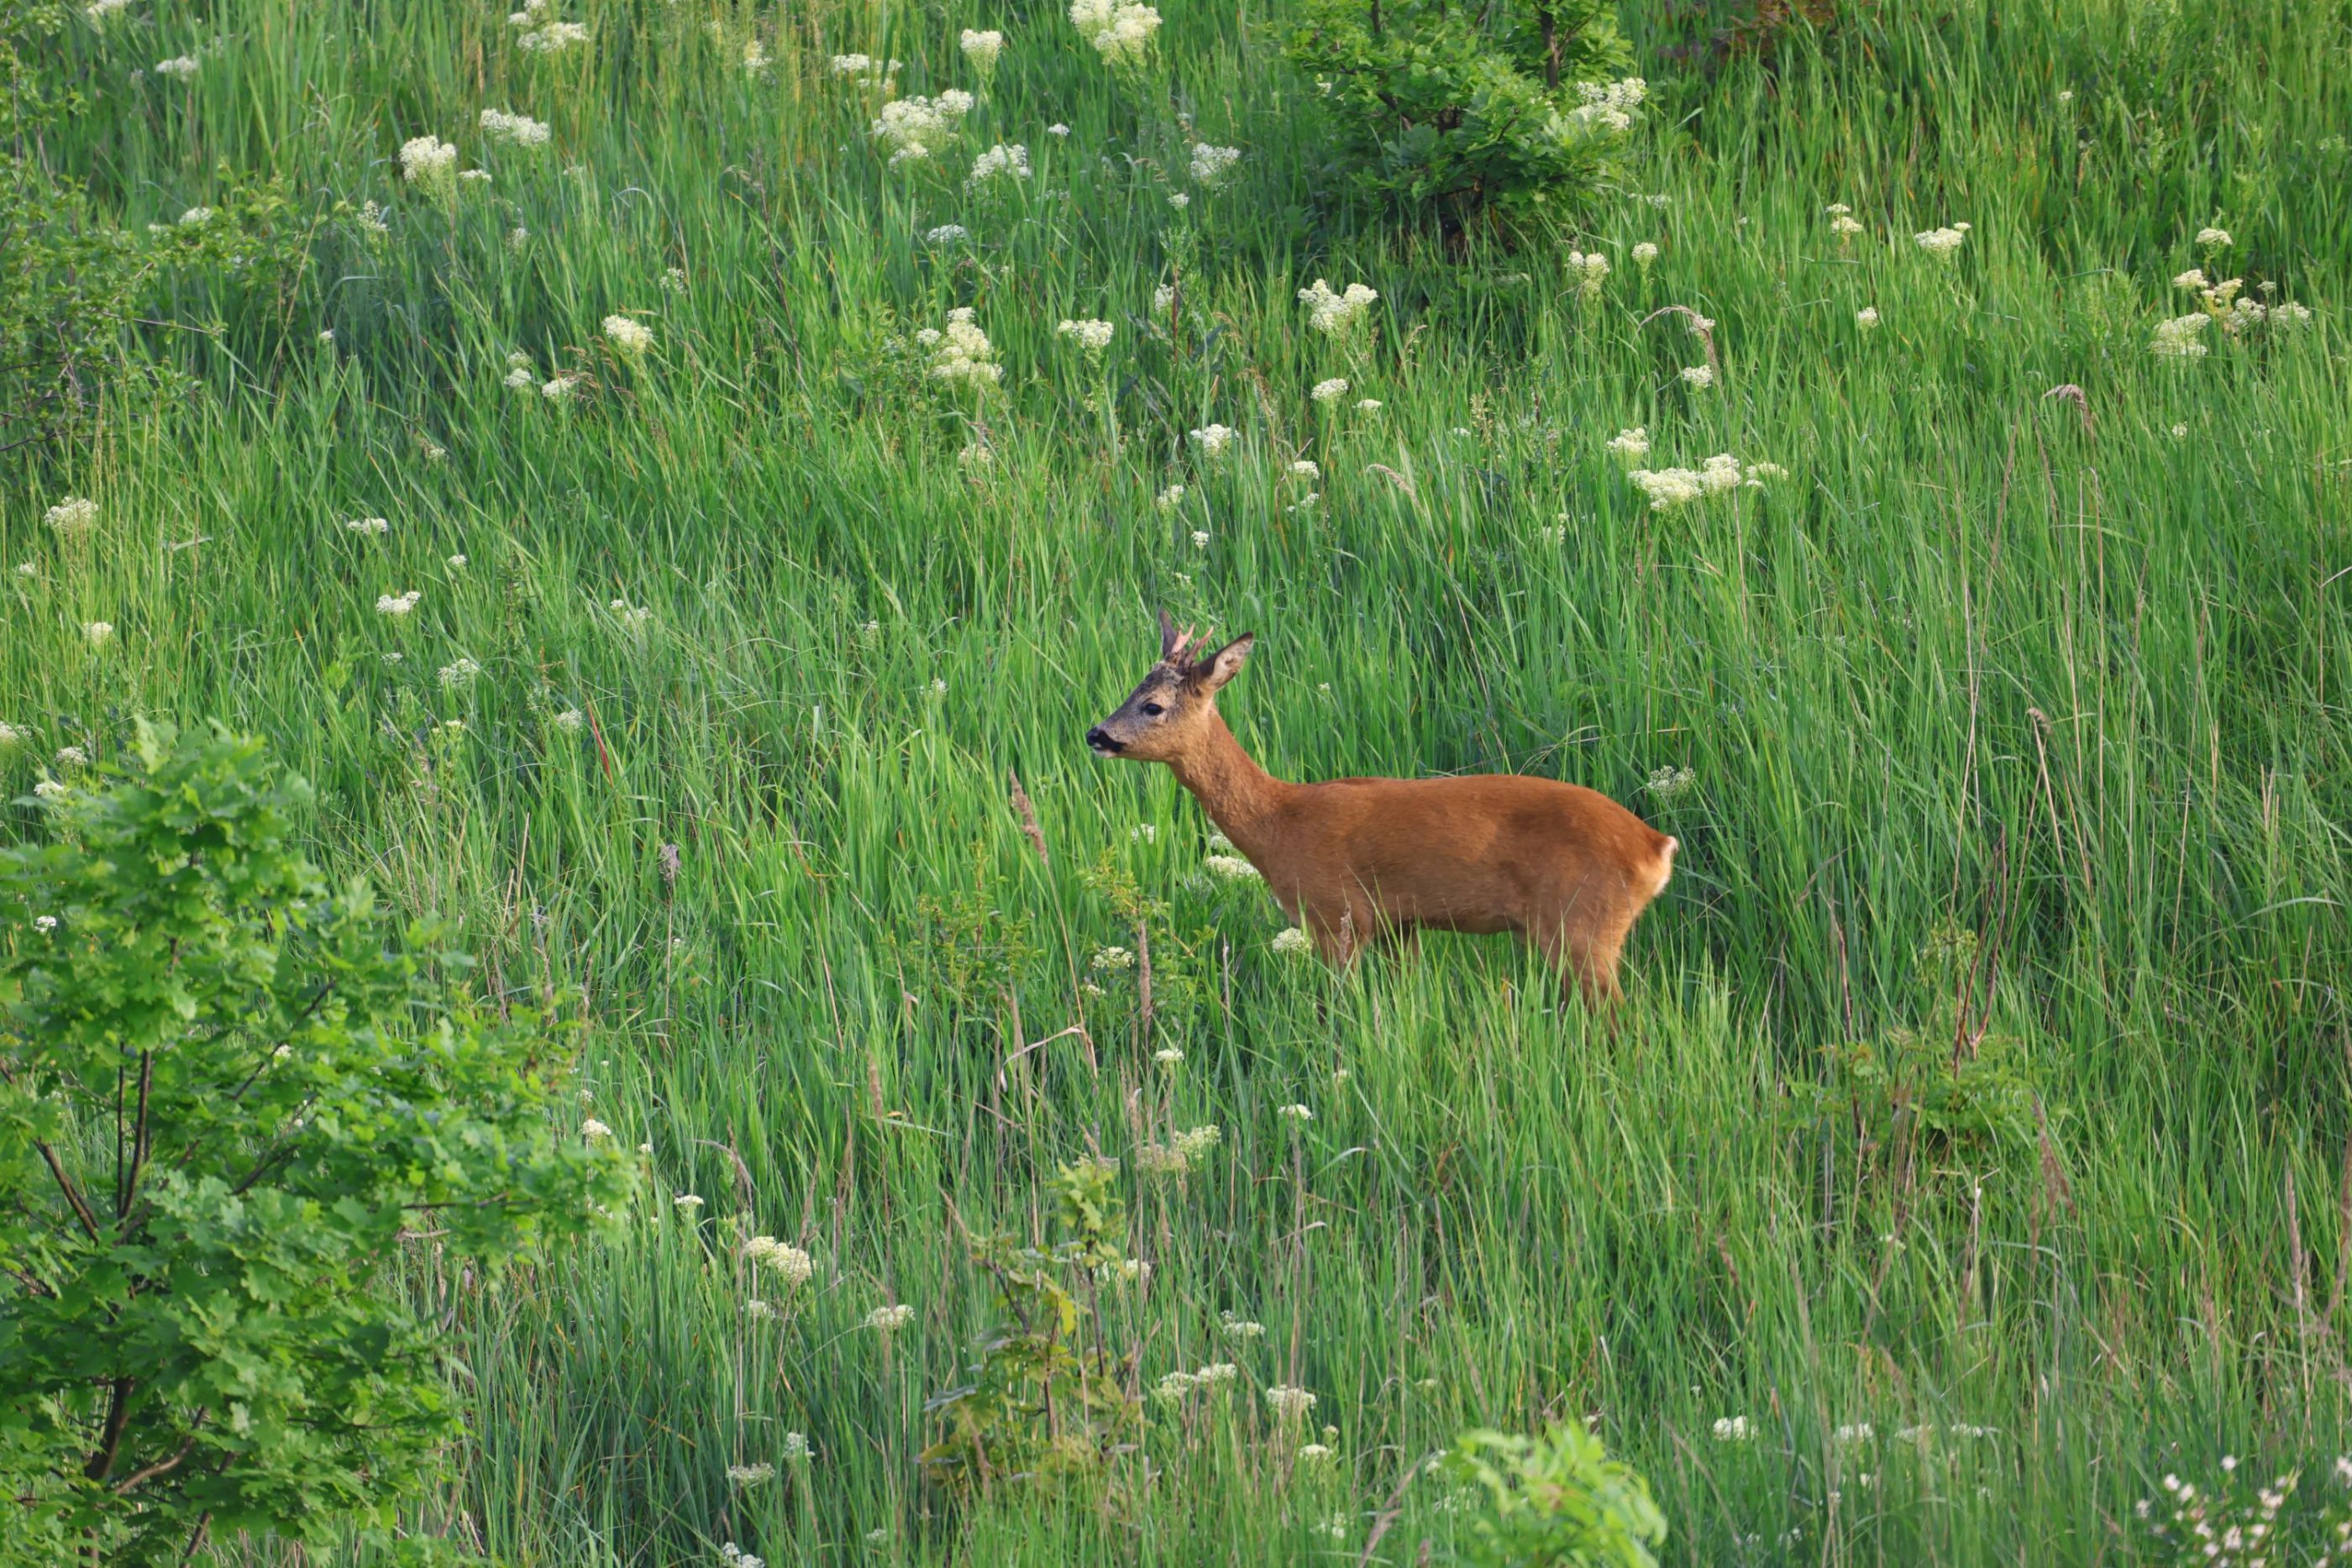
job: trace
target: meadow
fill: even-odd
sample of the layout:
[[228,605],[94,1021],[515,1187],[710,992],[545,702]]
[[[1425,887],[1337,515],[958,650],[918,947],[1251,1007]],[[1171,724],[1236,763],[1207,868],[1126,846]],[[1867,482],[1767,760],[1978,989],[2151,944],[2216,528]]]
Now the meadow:
[[[2110,1563],[2164,1555],[2137,1509],[2174,1475],[2223,1497],[2292,1472],[2305,1502],[2340,1494],[2352,1413],[2352,5],[2059,0],[1835,6],[1833,25],[1748,28],[1733,5],[1626,6],[1643,101],[1618,177],[1528,243],[1456,246],[1345,193],[1316,96],[1270,43],[1282,0],[1169,5],[1147,65],[1114,72],[1052,4],[549,0],[540,5],[130,0],[58,35],[89,107],[43,150],[111,214],[186,233],[133,343],[184,381],[116,392],[86,430],[1,456],[0,794],[108,763],[142,714],[255,731],[319,789],[311,852],[404,909],[458,921],[488,996],[557,1000],[577,1015],[582,1133],[643,1147],[647,1196],[624,1235],[479,1283],[415,1263],[407,1285],[444,1312],[470,1436],[408,1526],[528,1564],[1234,1563],[1443,1561],[1461,1500],[1423,1466],[1465,1428],[1586,1422],[1654,1488],[1676,1563]],[[1164,770],[1098,761],[1081,740],[1151,664],[1159,610],[1258,643],[1222,710],[1278,777],[1529,771],[1600,789],[1683,841],[1675,881],[1633,935],[1622,1008],[1597,1018],[1508,943],[1446,937],[1335,974],[1296,950],[1262,882],[1217,873],[1210,825]],[[1054,1241],[1056,1171],[1116,1159],[1128,1262],[1099,1269],[1096,1331],[1132,1364],[1143,1433],[1104,1479],[954,1497],[920,1463],[995,1312],[976,1238]],[[895,166],[882,106],[953,89],[974,103]],[[205,236],[281,178],[267,267]],[[1377,293],[1328,332],[1299,296],[1321,279]],[[222,1562],[297,1561],[254,1539],[218,1543]],[[1005,34],[992,65],[960,47],[964,28]]]

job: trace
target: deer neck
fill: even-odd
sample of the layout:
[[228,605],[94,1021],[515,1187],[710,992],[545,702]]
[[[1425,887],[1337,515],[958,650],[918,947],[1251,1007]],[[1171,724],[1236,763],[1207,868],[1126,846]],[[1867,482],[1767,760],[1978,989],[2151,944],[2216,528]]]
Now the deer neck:
[[1272,778],[1243,747],[1217,712],[1209,710],[1202,741],[1170,763],[1178,779],[1195,797],[1218,828],[1255,862],[1269,845],[1272,819],[1294,786]]

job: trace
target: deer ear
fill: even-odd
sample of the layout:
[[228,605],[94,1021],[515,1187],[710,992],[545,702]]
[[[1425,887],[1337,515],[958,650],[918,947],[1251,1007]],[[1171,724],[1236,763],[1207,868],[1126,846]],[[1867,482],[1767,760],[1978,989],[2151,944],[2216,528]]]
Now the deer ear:
[[1160,657],[1163,662],[1170,659],[1176,650],[1179,635],[1172,619],[1163,606],[1157,613],[1160,636]]
[[1193,675],[1208,692],[1214,693],[1241,670],[1254,645],[1255,633],[1244,633],[1193,666]]

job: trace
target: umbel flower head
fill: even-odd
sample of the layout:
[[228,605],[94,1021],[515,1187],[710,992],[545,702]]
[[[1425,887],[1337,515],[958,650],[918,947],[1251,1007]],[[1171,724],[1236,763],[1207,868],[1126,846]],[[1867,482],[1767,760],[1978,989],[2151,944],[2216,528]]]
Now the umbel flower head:
[[604,336],[617,353],[633,360],[641,359],[654,348],[654,334],[643,323],[625,315],[614,314],[606,316],[602,324]]
[[960,42],[961,47],[967,59],[984,76],[994,68],[1004,47],[1004,36],[1001,31],[992,30],[983,31],[966,28],[961,33]]
[[1969,224],[1963,223],[1915,234],[1915,240],[1920,248],[1940,259],[1949,260],[1961,246],[1970,227]]
[[548,124],[520,114],[495,109],[484,109],[480,113],[478,122],[480,130],[490,140],[522,147],[535,147],[546,144],[551,139],[551,129]]
[[883,104],[868,132],[890,149],[890,166],[931,158],[945,149],[976,103],[971,93],[950,88],[934,98],[908,97]]
[[917,334],[917,343],[933,354],[928,371],[930,378],[979,390],[996,385],[1002,379],[1002,367],[994,362],[994,348],[975,321],[972,308],[960,308],[950,312],[945,330],[927,329]]
[[1310,327],[1328,335],[1339,335],[1353,328],[1379,298],[1378,292],[1362,284],[1350,284],[1344,293],[1334,292],[1325,279],[1318,277],[1310,287],[1298,290],[1297,298],[1307,308]]
[[433,194],[446,194],[455,191],[458,150],[431,134],[414,138],[404,143],[398,154],[405,181]]
[[1130,0],[1073,0],[1069,12],[1071,23],[1094,47],[1105,64],[1116,68],[1139,65],[1146,59],[1162,19],[1155,7]]
[[966,183],[968,188],[975,189],[996,183],[1020,183],[1032,176],[1026,145],[998,143],[978,156]]

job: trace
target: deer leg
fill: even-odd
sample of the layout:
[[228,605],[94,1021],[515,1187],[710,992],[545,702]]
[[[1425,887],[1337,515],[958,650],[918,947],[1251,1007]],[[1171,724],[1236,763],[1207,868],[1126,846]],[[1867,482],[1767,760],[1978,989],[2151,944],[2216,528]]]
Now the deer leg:
[[1589,1007],[1599,1009],[1615,1002],[1622,994],[1616,979],[1616,971],[1626,931],[1622,928],[1599,930],[1563,919],[1529,934],[1534,943],[1561,974],[1563,992],[1573,983]]
[[1328,919],[1324,912],[1317,912],[1305,923],[1319,956],[1333,968],[1349,969],[1366,945],[1380,934],[1366,917],[1365,913],[1353,907],[1345,907]]

